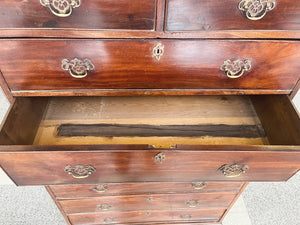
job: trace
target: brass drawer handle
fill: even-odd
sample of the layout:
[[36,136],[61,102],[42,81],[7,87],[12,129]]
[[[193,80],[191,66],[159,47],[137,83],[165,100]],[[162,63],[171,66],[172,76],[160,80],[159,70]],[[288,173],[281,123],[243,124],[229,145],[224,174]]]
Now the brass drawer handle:
[[89,177],[89,175],[90,175],[96,171],[96,170],[93,166],[87,165],[77,165],[73,167],[71,165],[67,165],[65,168],[65,172],[72,175],[73,177],[77,179],[81,179]]
[[98,208],[103,211],[106,211],[112,208],[112,205],[108,204],[100,204],[102,205],[97,205],[97,209]]
[[193,208],[197,207],[200,203],[200,201],[198,200],[190,200],[186,202],[186,205],[191,208]]
[[87,76],[89,71],[93,71],[95,67],[89,59],[83,59],[75,57],[76,58],[70,59],[72,60],[67,59],[63,59],[62,62],[61,68],[66,71],[68,71],[71,76],[75,78],[83,78]]
[[196,190],[199,190],[204,189],[207,185],[207,183],[205,182],[193,182],[191,183],[192,187]]
[[245,72],[251,69],[251,61],[247,59],[237,59],[233,60],[229,59],[227,61],[226,59],[222,65],[221,64],[220,70],[226,72],[227,77],[232,78],[238,78],[244,75]]
[[267,12],[272,10],[274,9],[276,5],[276,1],[274,0],[242,0],[238,5],[239,10],[243,13],[244,13],[247,18],[251,20],[259,20],[263,18],[266,14]]
[[71,15],[74,8],[76,8],[80,6],[81,4],[81,0],[40,0],[41,5],[50,9],[50,10],[55,16],[62,17],[67,17]]
[[95,186],[93,189],[95,192],[102,193],[108,190],[109,188],[109,186],[107,185],[103,185],[102,184]]
[[192,215],[190,214],[183,214],[185,215],[180,215],[180,218],[186,220],[192,219]]
[[115,222],[115,219],[110,217],[103,219],[103,222],[108,224],[111,223]]
[[249,168],[249,166],[247,165],[242,165],[234,164],[232,165],[224,165],[218,169],[223,173],[223,175],[226,177],[230,178],[237,177],[246,172]]

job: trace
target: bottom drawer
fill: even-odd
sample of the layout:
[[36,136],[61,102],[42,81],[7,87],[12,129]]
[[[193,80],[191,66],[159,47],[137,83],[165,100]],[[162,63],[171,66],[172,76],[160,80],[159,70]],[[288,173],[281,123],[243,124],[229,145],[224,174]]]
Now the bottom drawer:
[[144,211],[132,211],[112,213],[111,212],[103,213],[77,214],[69,215],[69,219],[73,225],[91,224],[141,224],[160,223],[163,221],[166,223],[171,222],[175,222],[179,223],[183,222],[215,222],[219,221],[225,210],[223,209],[193,209],[189,210],[181,210],[159,211],[154,210]]
[[135,97],[91,97],[17,98],[4,121],[0,134],[0,165],[18,185],[88,184],[134,182],[193,182],[201,180],[208,181],[280,181],[287,180],[300,169],[300,119],[288,97],[284,95],[272,96],[169,96]]

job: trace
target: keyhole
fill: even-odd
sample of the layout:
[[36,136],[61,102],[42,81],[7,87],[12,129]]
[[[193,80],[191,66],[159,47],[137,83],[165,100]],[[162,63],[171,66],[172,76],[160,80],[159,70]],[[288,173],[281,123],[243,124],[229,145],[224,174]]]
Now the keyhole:
[[157,49],[157,54],[160,54],[160,49]]

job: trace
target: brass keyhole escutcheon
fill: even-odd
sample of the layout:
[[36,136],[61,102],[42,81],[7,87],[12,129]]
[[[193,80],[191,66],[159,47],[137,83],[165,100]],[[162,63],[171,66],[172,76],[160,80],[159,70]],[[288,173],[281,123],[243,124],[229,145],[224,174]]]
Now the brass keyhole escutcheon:
[[155,162],[162,164],[162,163],[165,159],[166,158],[165,154],[161,153],[157,153],[159,154],[155,155],[153,161],[154,159],[154,163]]
[[157,61],[161,61],[160,60],[164,53],[164,45],[160,43],[158,43],[153,49],[152,53],[152,57],[154,57]]

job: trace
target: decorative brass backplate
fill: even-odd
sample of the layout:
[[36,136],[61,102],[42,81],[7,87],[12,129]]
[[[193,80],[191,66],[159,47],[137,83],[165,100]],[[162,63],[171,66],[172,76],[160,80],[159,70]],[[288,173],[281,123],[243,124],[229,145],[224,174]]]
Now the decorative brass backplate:
[[108,204],[101,204],[96,206],[98,207],[98,208],[103,211],[106,211],[112,208],[112,205]]
[[232,78],[238,78],[242,76],[245,72],[251,69],[251,61],[247,59],[233,59],[235,60],[228,59],[227,61],[226,59],[220,68],[220,70],[226,72],[227,77]]
[[157,61],[159,61],[163,55],[164,53],[164,45],[160,43],[158,43],[153,49],[152,53],[152,57],[155,57]]
[[99,193],[102,193],[109,189],[109,186],[105,184],[100,184],[96,186],[92,189],[95,191]]
[[116,220],[115,219],[110,217],[108,218],[103,219],[104,223],[108,223],[106,224],[111,223],[112,223]]
[[242,165],[234,164],[232,165],[224,165],[217,170],[220,170],[222,172],[225,177],[230,177],[228,178],[237,177],[246,172],[249,168],[249,166],[247,165]]
[[67,17],[71,15],[74,8],[76,8],[80,6],[81,4],[81,0],[40,0],[41,5],[50,9],[51,12],[55,15],[59,17]]
[[183,214],[185,215],[180,215],[180,218],[186,220],[188,220],[192,218],[192,215],[190,214]]
[[186,205],[191,208],[194,208],[198,206],[200,202],[199,200],[190,200],[186,202]]
[[71,76],[75,78],[83,78],[87,76],[89,71],[93,71],[95,67],[89,59],[83,59],[75,57],[76,58],[70,59],[72,60],[67,59],[63,59],[62,62],[61,68],[64,70],[68,71]]
[[79,179],[86,178],[94,172],[97,170],[92,166],[88,165],[76,165],[73,167],[70,165],[69,165],[65,167],[65,172],[66,172],[72,175],[74,178]]
[[196,190],[199,190],[204,189],[207,185],[207,183],[205,182],[193,182],[191,183],[192,187]]
[[247,18],[251,20],[259,20],[263,18],[266,14],[267,12],[272,10],[274,9],[276,5],[276,1],[274,0],[243,0],[239,3],[238,7],[240,11],[244,13]]
[[165,154],[161,153],[158,153],[158,154],[154,156],[154,162],[157,162],[161,164],[165,159],[166,158]]

